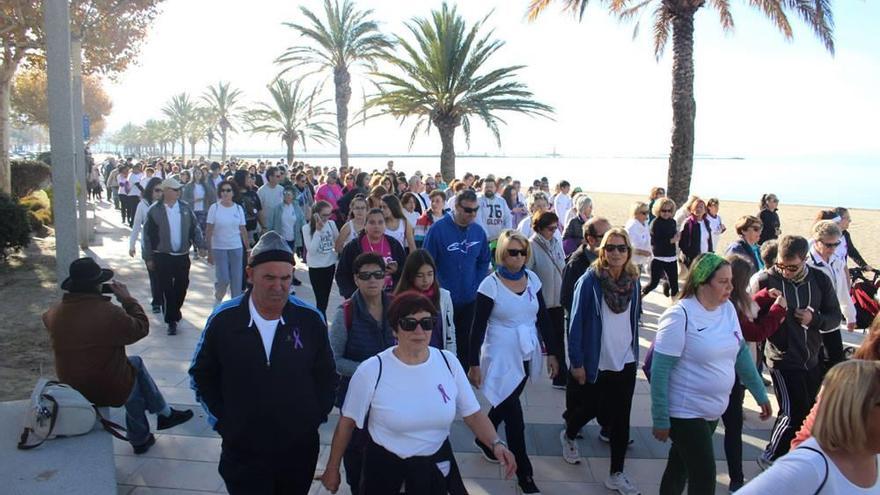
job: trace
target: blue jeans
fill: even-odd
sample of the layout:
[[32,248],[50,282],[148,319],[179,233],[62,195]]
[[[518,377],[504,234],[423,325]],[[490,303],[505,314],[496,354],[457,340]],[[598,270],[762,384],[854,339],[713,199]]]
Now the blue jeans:
[[222,301],[229,287],[232,298],[236,297],[241,294],[242,280],[243,250],[242,248],[228,250],[218,249],[212,250],[214,260],[215,274],[215,300]]
[[129,397],[125,405],[126,413],[126,427],[128,431],[128,441],[135,446],[143,445],[149,439],[150,427],[145,412],[148,411],[153,414],[157,414],[166,409],[167,405],[161,393],[147,370],[143,361],[139,356],[129,356],[129,361],[136,370],[135,382]]

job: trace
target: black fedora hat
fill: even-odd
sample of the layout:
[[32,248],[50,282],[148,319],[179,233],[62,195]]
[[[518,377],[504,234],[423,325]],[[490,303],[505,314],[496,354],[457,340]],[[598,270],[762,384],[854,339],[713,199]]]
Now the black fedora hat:
[[113,278],[114,272],[108,269],[103,269],[91,258],[85,257],[76,260],[72,262],[69,268],[69,277],[62,282],[61,288],[66,291],[74,290],[82,288],[94,287],[96,285],[107,281]]

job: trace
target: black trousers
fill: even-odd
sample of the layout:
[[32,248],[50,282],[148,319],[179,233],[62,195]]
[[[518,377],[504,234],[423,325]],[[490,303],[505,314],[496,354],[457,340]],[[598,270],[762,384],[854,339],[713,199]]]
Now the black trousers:
[[122,207],[122,221],[132,227],[135,213],[140,198],[138,196],[120,195],[120,200]]
[[316,432],[299,442],[284,454],[278,454],[255,456],[236,452],[226,447],[222,449],[218,470],[226,485],[229,495],[308,495],[314,477],[319,451],[319,440],[317,430]]
[[678,267],[677,262],[666,262],[653,259],[651,262],[651,278],[649,284],[642,290],[642,294],[646,295],[655,289],[665,275],[670,287],[670,295],[674,297],[679,292],[678,281]]
[[533,475],[533,469],[526,451],[524,417],[520,397],[528,380],[529,368],[527,361],[524,365],[526,375],[516,389],[503,401],[489,410],[488,417],[497,431],[499,424],[504,423],[507,443],[516,460],[517,468],[516,474],[519,480]]
[[360,483],[363,467],[363,463],[366,447],[370,441],[370,437],[366,428],[363,429],[355,427],[348,445],[343,455],[343,462],[346,482],[349,486],[351,495],[359,495]]
[[165,323],[176,323],[182,319],[181,308],[184,302],[189,283],[190,260],[188,255],[180,255],[176,256],[162,253],[156,253],[153,258],[163,297],[164,319]]
[[[402,493],[409,495],[467,495],[449,440],[445,441],[439,450],[430,456],[416,456],[403,459],[372,441],[368,436],[368,443],[365,450],[361,485],[357,493],[361,495],[395,495]],[[446,476],[440,471],[438,463],[448,462],[449,471]],[[401,493],[401,487],[405,485],[405,491]]]
[[559,364],[559,370],[557,376],[553,380],[553,385],[558,386],[565,386],[567,382],[568,372],[566,363],[565,340],[565,309],[561,307],[548,308],[548,312],[550,320],[552,337],[557,344],[557,353],[554,354]]
[[732,482],[744,482],[744,477],[742,463],[742,454],[743,404],[745,388],[739,381],[737,376],[729,397],[729,403],[727,408],[721,418],[725,429],[724,438],[724,448],[727,461],[729,476]]
[[318,268],[308,268],[309,279],[312,286],[315,297],[317,307],[326,318],[326,312],[334,278],[336,265],[332,265],[328,267]]
[[780,408],[772,432],[770,442],[766,447],[762,457],[772,461],[786,454],[789,450],[791,441],[794,437],[814,404],[823,376],[822,363],[809,370],[788,370],[770,369],[771,378]]
[[563,414],[567,437],[573,441],[581,428],[595,418],[608,431],[611,448],[610,473],[622,472],[624,468],[624,461],[630,434],[630,416],[636,377],[637,362],[633,362],[625,365],[621,371],[600,371],[596,382],[580,385],[573,377],[569,375],[566,391],[566,409]]
[[161,284],[157,273],[155,269],[153,270],[148,269],[149,280],[151,292],[151,306],[163,306],[163,294],[161,288]]
[[453,304],[454,319],[456,339],[456,354],[462,366],[466,371],[469,367],[468,362],[469,342],[471,329],[473,325],[476,301],[462,304]]

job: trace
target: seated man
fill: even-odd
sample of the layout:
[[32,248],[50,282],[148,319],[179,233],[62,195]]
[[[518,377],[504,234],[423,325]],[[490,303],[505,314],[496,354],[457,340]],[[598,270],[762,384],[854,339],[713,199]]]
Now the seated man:
[[151,434],[145,411],[158,414],[158,430],[167,429],[187,421],[194,415],[191,410],[174,410],[167,405],[140,357],[126,357],[125,346],[137,342],[149,334],[149,321],[141,306],[129,293],[125,285],[116,281],[107,285],[122,306],[115,306],[109,297],[102,296],[102,285],[113,277],[112,270],[102,269],[92,258],[80,258],[71,264],[68,278],[60,285],[65,292],[62,300],[51,307],[42,317],[51,339],[58,379],[76,389],[97,406],[125,407],[128,437],[135,454],[144,454],[155,442],[155,436]]

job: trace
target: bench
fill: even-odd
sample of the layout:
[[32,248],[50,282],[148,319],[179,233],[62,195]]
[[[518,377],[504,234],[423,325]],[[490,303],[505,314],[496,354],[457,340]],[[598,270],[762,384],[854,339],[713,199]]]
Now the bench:
[[21,433],[24,411],[31,401],[21,400],[0,403],[0,492],[11,495],[38,495],[62,493],[72,495],[109,495],[117,493],[114,454],[111,434],[97,428],[87,435],[50,440],[34,450],[18,450],[16,446]]

